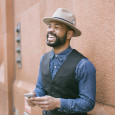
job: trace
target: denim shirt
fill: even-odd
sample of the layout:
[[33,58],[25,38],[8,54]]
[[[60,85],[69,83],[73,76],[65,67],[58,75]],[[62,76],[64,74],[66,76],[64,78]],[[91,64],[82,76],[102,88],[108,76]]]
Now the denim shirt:
[[[75,78],[78,82],[79,92],[79,98],[73,99],[65,99],[61,98],[61,108],[60,106],[59,111],[63,111],[68,113],[81,112],[87,112],[93,109],[95,104],[96,88],[96,72],[95,68],[91,62],[86,58],[82,58],[78,64],[77,64],[75,72]],[[59,69],[60,67],[66,59],[70,53],[71,53],[73,49],[69,46],[67,49],[60,53],[55,55],[55,54],[52,49],[52,54],[50,58],[50,72],[52,76],[52,80],[54,78],[56,73]],[[41,57],[40,64],[39,73],[37,82],[36,87],[34,91],[36,94],[36,96],[45,96],[45,93],[44,88],[42,83],[41,66],[42,59]]]

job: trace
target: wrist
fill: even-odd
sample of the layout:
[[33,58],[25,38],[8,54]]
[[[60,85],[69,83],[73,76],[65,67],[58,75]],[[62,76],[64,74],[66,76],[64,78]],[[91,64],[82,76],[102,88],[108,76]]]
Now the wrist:
[[60,108],[60,98],[56,98],[56,108]]

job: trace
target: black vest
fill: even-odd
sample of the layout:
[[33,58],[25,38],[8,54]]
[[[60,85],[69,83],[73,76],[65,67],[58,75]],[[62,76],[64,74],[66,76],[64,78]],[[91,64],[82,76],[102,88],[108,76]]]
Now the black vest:
[[[58,98],[71,99],[75,99],[79,97],[78,94],[79,93],[78,88],[78,84],[75,78],[75,70],[78,63],[83,57],[84,59],[84,56],[75,50],[73,50],[68,56],[67,58],[61,66],[60,68],[56,74],[53,80],[52,79],[50,72],[49,63],[50,65],[50,58],[51,52],[46,53],[43,57],[42,63],[41,66],[42,80],[46,95],[48,95]],[[87,113],[71,113],[61,112],[57,110],[59,109],[55,109],[51,111],[43,111],[44,115],[87,115]]]

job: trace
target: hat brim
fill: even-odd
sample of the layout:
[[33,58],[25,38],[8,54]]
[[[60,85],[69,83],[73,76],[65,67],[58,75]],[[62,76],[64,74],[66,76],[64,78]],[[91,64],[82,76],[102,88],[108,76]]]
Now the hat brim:
[[56,18],[50,17],[47,17],[43,18],[44,23],[48,24],[47,25],[52,21],[58,21],[63,23],[67,25],[74,30],[74,34],[73,37],[76,37],[81,35],[81,31],[75,27],[71,24],[64,20]]

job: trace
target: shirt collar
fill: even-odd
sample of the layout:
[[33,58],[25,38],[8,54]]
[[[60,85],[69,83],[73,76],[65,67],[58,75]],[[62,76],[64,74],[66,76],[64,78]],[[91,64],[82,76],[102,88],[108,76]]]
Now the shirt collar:
[[49,58],[54,59],[52,58],[56,57],[61,61],[63,61],[69,54],[72,50],[72,49],[69,45],[68,48],[61,52],[57,54],[54,53],[52,49],[51,57]]

